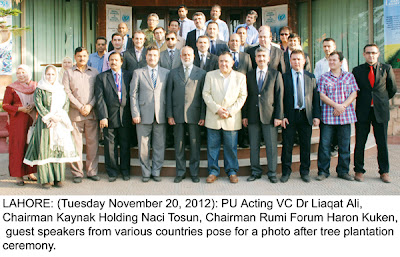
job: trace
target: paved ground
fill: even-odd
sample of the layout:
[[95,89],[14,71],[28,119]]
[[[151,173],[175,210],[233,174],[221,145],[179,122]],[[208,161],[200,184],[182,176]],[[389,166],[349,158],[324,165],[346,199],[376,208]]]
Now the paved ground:
[[[302,182],[298,172],[293,173],[290,180],[286,184],[278,183],[272,185],[264,174],[263,178],[254,182],[247,182],[245,177],[239,177],[239,184],[230,184],[227,177],[223,177],[212,184],[206,184],[205,178],[201,178],[201,182],[197,184],[192,183],[190,179],[186,179],[182,183],[178,184],[173,183],[173,177],[163,177],[161,182],[158,183],[153,181],[146,183],[141,183],[141,177],[136,176],[132,177],[130,181],[125,182],[120,179],[113,183],[109,183],[105,173],[100,174],[101,180],[96,183],[85,178],[81,184],[76,184],[72,183],[72,175],[68,170],[64,188],[52,188],[48,190],[42,189],[39,185],[34,182],[26,182],[25,186],[21,187],[15,185],[15,180],[9,176],[8,169],[8,154],[0,154],[0,195],[107,195],[111,194],[116,195],[400,195],[400,137],[389,138],[389,149],[391,169],[391,174],[392,183],[388,184],[383,183],[379,178],[376,155],[371,156],[365,160],[365,165],[367,172],[363,183],[354,181],[352,182],[341,180],[336,177],[336,172],[331,167],[331,177],[321,182],[313,180],[308,184]],[[315,177],[318,170],[312,170],[310,176]]]

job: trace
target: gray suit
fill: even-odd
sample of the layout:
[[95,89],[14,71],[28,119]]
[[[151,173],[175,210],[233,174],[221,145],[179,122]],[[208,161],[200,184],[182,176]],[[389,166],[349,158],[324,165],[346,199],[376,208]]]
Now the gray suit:
[[234,65],[233,69],[236,71],[240,72],[245,75],[246,75],[246,73],[252,70],[252,64],[251,59],[249,54],[243,52],[239,52],[239,62],[237,67]]
[[167,48],[166,50],[161,52],[160,55],[159,65],[164,68],[169,70],[174,69],[180,66],[181,64],[180,54],[180,50],[179,49],[175,49],[172,64],[171,61],[169,51],[171,50]]
[[[151,78],[151,74],[149,73],[148,66],[135,70],[132,78],[130,92],[131,108],[132,118],[139,117],[141,118],[141,122],[136,125],[138,141],[140,165],[141,165],[143,177],[160,176],[160,172],[164,161],[165,142],[166,115],[166,83],[168,78],[169,70],[158,66],[156,86],[154,88]],[[153,152],[153,158],[152,165],[150,165],[150,143],[152,140]]]
[[190,155],[190,173],[192,177],[198,176],[199,172],[200,154],[200,129],[198,122],[205,119],[205,104],[202,97],[202,93],[206,72],[203,70],[193,65],[191,72],[187,81],[185,81],[184,68],[181,66],[172,70],[169,75],[167,86],[167,118],[174,118],[176,125],[174,125],[175,146],[176,166],[177,176],[184,176],[186,172],[185,147],[185,125],[187,128],[189,133]]

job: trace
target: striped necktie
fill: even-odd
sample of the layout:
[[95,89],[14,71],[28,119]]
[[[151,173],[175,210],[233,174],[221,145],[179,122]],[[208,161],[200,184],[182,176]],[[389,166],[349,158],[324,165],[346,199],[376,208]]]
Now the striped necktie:
[[151,79],[152,79],[153,86],[155,89],[156,85],[156,81],[157,79],[156,78],[155,69],[152,69]]

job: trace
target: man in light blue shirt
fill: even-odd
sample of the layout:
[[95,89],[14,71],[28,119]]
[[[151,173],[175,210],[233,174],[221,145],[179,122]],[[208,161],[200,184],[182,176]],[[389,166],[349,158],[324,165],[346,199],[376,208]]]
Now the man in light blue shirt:
[[213,21],[217,23],[219,28],[219,32],[218,39],[227,42],[229,41],[229,30],[227,25],[224,21],[219,19],[219,18],[221,15],[221,6],[218,5],[214,5],[211,10],[210,14],[211,16],[211,20],[207,21],[205,25],[207,26],[211,21]]
[[104,56],[107,44],[107,40],[105,37],[99,36],[101,37],[97,37],[96,42],[96,52],[89,55],[89,60],[87,65],[96,69],[99,73],[103,71],[102,70],[104,60]]
[[187,18],[188,10],[186,6],[184,5],[180,5],[178,8],[179,22],[180,28],[178,34],[181,37],[186,40],[187,34],[189,32],[195,29],[196,29],[196,27],[193,21]]
[[247,23],[238,25],[235,29],[235,33],[237,33],[238,28],[244,27],[247,31],[247,34],[246,43],[252,46],[258,44],[258,32],[256,28],[253,25],[256,21],[258,17],[258,15],[256,11],[252,10],[248,12],[246,19],[246,22]]

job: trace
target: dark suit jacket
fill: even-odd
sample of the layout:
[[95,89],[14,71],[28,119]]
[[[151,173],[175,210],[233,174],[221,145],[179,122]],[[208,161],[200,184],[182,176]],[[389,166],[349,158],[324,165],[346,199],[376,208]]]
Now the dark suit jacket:
[[[128,37],[127,47],[126,51],[127,51],[132,48],[134,48],[132,38],[130,38]],[[110,40],[108,47],[108,52],[112,51],[113,49],[114,51],[114,48]]]
[[245,75],[246,75],[246,73],[252,70],[252,66],[251,59],[249,54],[243,52],[239,52],[239,64],[237,68],[234,65],[233,68],[234,70],[240,72]]
[[192,47],[195,52],[198,51],[196,44],[196,29],[193,30],[187,33],[186,44],[186,46],[188,46]]
[[204,70],[193,65],[193,68],[190,74],[187,82],[185,82],[184,68],[181,66],[172,70],[169,74],[167,86],[167,117],[173,117],[176,123],[182,123],[197,124],[200,119],[205,120],[206,107],[202,95],[206,73]]
[[122,97],[122,102],[119,101],[117,88],[115,83],[113,74],[111,69],[97,75],[95,85],[96,109],[98,119],[101,120],[107,118],[108,120],[108,127],[112,129],[121,127],[130,126],[132,122],[131,121],[129,93],[129,88],[130,82],[132,78],[132,72],[124,70],[122,70],[122,85],[121,89]]
[[[284,54],[284,60],[286,68],[285,67],[286,72],[292,71],[291,70],[291,68],[289,55],[288,51],[285,51]],[[306,71],[311,72],[311,67],[310,60],[308,54],[305,53],[305,64],[303,68]]]
[[[217,39],[216,42],[215,46],[216,48],[216,55],[218,56],[222,53],[226,51],[230,52],[228,47],[227,42]],[[210,46],[209,51],[211,54],[210,50],[211,52],[211,43],[210,41]]]
[[245,103],[242,109],[242,119],[247,118],[249,124],[252,124],[260,122],[264,124],[273,124],[274,119],[283,119],[283,82],[281,73],[273,69],[268,68],[268,71],[265,77],[263,86],[260,93],[258,88],[256,76],[256,68],[246,74],[248,95]]
[[[202,68],[207,72],[212,71],[218,69],[219,69],[218,58],[218,57],[208,52],[207,53],[207,59],[204,67]],[[200,67],[200,58],[197,50],[195,53],[194,64],[195,66]]]
[[[276,70],[281,72],[283,75],[286,71],[286,66],[284,60],[284,52],[280,49],[271,45],[270,59],[268,67]],[[252,66],[254,70],[257,66],[255,59],[255,53],[256,49],[260,47],[260,45],[258,45],[248,49],[247,52],[250,56],[252,61]]]
[[367,122],[372,98],[373,100],[375,117],[378,123],[388,122],[390,118],[389,107],[389,100],[394,96],[397,91],[397,87],[394,73],[392,68],[390,65],[384,64],[378,62],[376,67],[374,88],[372,88],[368,79],[369,69],[370,71],[369,64],[365,63],[354,68],[352,72],[355,78],[360,91],[358,91],[358,95],[356,101],[356,110],[357,120],[361,122]]
[[[309,125],[313,125],[313,118],[317,118],[320,119],[320,100],[319,93],[317,90],[317,86],[315,76],[311,73],[307,71],[304,71],[305,103],[306,114]],[[294,102],[293,79],[291,70],[283,75],[284,87],[284,95],[283,99],[284,111],[284,117],[289,120],[289,124],[295,121]]]
[[137,69],[140,68],[147,66],[146,57],[147,48],[143,48],[140,60],[138,61],[136,57],[135,49],[133,46],[133,48],[126,51],[125,51],[123,56],[124,60],[123,62],[122,69],[124,69],[132,72]]

